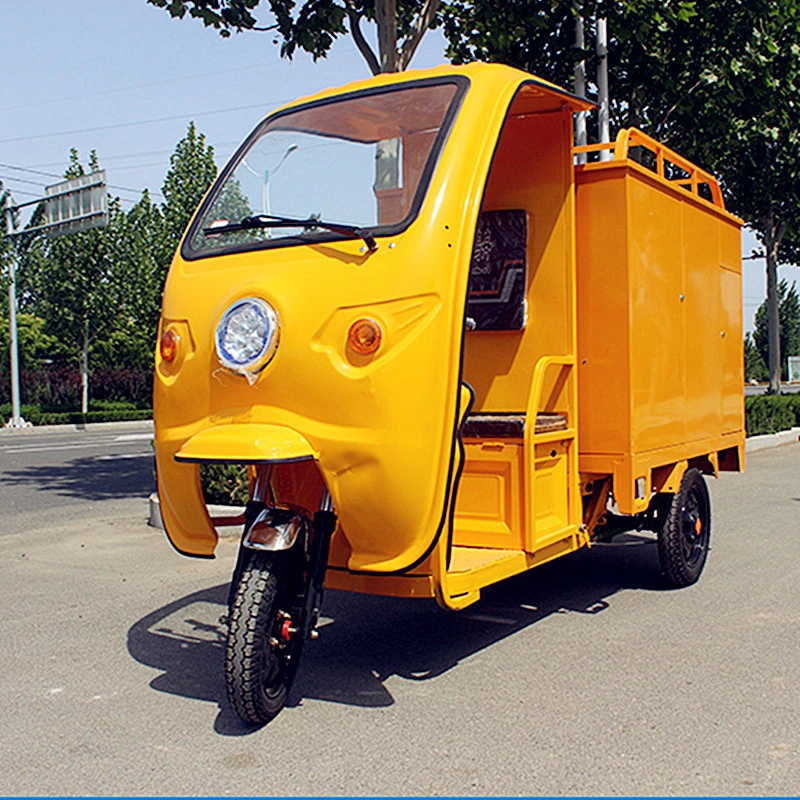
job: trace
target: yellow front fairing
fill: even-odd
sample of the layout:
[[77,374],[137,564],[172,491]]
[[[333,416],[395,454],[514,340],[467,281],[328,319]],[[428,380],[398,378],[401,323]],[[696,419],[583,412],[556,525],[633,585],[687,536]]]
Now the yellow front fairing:
[[[457,445],[465,302],[474,231],[488,171],[509,103],[528,75],[506,67],[475,64],[459,69],[445,67],[423,73],[384,76],[337,91],[344,94],[417,81],[459,80],[464,91],[417,215],[404,231],[378,238],[378,249],[371,254],[358,238],[256,250],[189,260],[176,255],[165,288],[161,329],[173,328],[180,338],[178,357],[169,364],[157,357],[155,399],[158,480],[165,526],[174,545],[184,553],[211,556],[217,540],[200,495],[197,461],[212,460],[251,462],[314,459],[332,496],[349,554],[346,567],[353,571],[393,572],[406,570],[424,558],[446,526],[460,454]],[[214,331],[221,314],[234,302],[247,296],[264,299],[280,317],[280,341],[274,359],[251,381],[222,367],[215,352]],[[359,356],[346,345],[349,327],[362,317],[377,321],[384,335],[375,355]],[[336,95],[331,90],[302,104]]]

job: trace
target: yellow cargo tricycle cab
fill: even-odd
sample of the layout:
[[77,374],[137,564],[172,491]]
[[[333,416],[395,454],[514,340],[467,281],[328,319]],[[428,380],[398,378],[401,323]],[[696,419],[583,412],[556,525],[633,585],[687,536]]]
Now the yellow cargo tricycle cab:
[[[648,526],[659,531],[659,556],[667,581],[682,586],[698,579],[709,546],[710,509],[702,474],[743,467],[741,367],[732,346],[741,340],[740,221],[726,212],[715,179],[636,131],[622,131],[611,160],[574,167],[573,114],[592,105],[539,78],[501,65],[475,64],[381,76],[297,101],[268,116],[234,155],[198,209],[176,255],[165,286],[154,394],[158,488],[167,536],[181,553],[212,557],[218,536],[203,499],[198,469],[202,463],[236,463],[249,468],[251,497],[242,519],[243,541],[231,586],[226,676],[231,704],[243,719],[263,724],[282,708],[305,639],[315,636],[323,587],[436,600],[455,610],[478,600],[481,588],[625,529]],[[653,154],[654,169],[630,159],[628,143]]]

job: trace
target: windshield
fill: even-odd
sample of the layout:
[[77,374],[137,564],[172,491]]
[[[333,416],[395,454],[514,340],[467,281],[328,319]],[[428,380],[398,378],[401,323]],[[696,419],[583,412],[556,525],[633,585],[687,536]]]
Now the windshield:
[[[354,95],[349,98],[317,103],[278,115],[264,122],[225,172],[201,210],[183,247],[188,258],[231,250],[244,250],[264,246],[340,238],[341,233],[307,224],[312,220],[351,226],[380,235],[394,233],[409,224],[420,205],[437,156],[455,111],[460,84],[451,80],[410,84],[397,88]],[[242,230],[237,224],[258,215],[284,221],[273,226],[261,219],[258,226]],[[208,231],[220,227],[218,234]]]

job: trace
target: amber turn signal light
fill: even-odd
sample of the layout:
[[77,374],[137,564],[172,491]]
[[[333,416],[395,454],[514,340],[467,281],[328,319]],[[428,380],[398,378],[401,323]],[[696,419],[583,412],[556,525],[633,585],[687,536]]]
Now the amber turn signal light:
[[382,338],[382,331],[380,325],[374,320],[367,318],[362,318],[353,323],[348,331],[347,342],[349,347],[356,353],[360,355],[370,355],[376,352],[380,345]]
[[174,330],[168,328],[162,335],[160,342],[160,354],[163,361],[172,362],[176,356],[180,338]]

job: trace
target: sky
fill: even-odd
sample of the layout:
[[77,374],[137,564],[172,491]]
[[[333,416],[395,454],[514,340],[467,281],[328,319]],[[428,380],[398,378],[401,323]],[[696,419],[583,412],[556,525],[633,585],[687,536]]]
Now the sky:
[[[246,32],[224,39],[196,19],[173,20],[166,11],[137,0],[0,0],[0,69],[3,76],[0,110],[0,178],[19,203],[41,196],[45,185],[58,182],[68,164],[70,147],[77,147],[84,164],[93,148],[108,174],[111,193],[120,197],[125,209],[137,201],[146,187],[157,202],[171,154],[192,120],[213,147],[220,168],[261,117],[291,99],[369,76],[368,67],[348,37],[338,40],[327,58],[315,62],[301,51],[291,61],[282,59],[270,33]],[[744,261],[744,329],[752,330],[752,318],[766,291],[763,259]],[[424,69],[444,62],[444,40],[438,31],[427,33],[411,66]],[[746,256],[759,246],[748,232],[742,240]],[[781,267],[781,276],[791,281],[800,277],[797,267]]]

